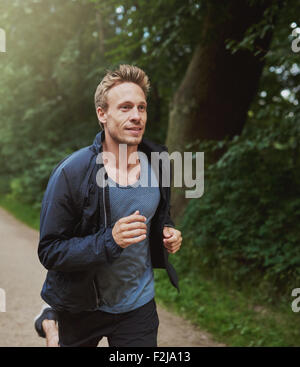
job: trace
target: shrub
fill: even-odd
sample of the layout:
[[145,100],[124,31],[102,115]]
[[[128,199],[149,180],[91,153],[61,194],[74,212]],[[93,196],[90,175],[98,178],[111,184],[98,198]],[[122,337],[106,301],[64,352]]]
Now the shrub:
[[221,149],[226,151],[217,162],[207,163],[205,169],[205,193],[201,199],[191,201],[186,210],[182,225],[185,237],[197,250],[200,265],[204,265],[210,269],[217,268],[216,272],[223,277],[229,272],[231,278],[238,282],[245,280],[267,280],[273,284],[272,294],[284,293],[300,283],[300,233],[298,227],[300,216],[300,187],[299,152],[300,130],[299,124],[289,118],[278,124],[264,127],[252,126],[246,128],[241,136],[237,136],[231,141],[201,143],[201,147],[209,161],[215,152]]

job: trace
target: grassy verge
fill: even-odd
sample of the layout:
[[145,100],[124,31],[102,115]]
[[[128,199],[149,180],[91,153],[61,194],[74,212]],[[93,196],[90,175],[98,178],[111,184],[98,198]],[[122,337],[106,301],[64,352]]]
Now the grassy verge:
[[7,176],[0,176],[0,206],[5,209],[12,214],[19,220],[31,227],[37,230],[39,229],[40,221],[39,216],[40,212],[28,204],[24,204],[19,200],[17,200],[11,196],[10,191],[11,191],[10,186],[11,177]]
[[[292,298],[286,299],[275,305],[271,305],[264,300],[261,290],[245,286],[242,290],[231,284],[225,284],[210,278],[206,275],[197,266],[190,266],[185,262],[190,255],[188,243],[178,254],[169,256],[179,275],[181,292],[179,293],[172,287],[164,270],[155,270],[156,288],[156,298],[158,302],[187,319],[202,329],[211,333],[216,341],[221,342],[229,346],[300,346],[299,314],[293,313],[291,309]],[[30,206],[14,200],[8,196],[0,195],[0,205],[11,213],[18,219],[35,229],[39,229],[39,213]]]
[[7,195],[0,195],[0,206],[7,210],[7,211],[11,213],[19,220],[31,227],[37,230],[39,229],[39,211],[33,209],[30,205],[21,203],[22,202],[18,201],[12,199]]
[[191,321],[202,329],[211,333],[216,341],[223,343],[229,346],[299,346],[300,344],[299,314],[293,312],[291,308],[293,297],[287,297],[274,304],[269,303],[261,289],[245,284],[242,289],[233,284],[227,284],[208,277],[199,268],[193,267],[188,268],[184,260],[189,250],[188,246],[181,248],[181,254],[171,256],[171,260],[177,271],[180,281],[180,293],[173,287],[171,287],[167,276],[163,270],[155,270],[156,288],[157,299],[169,309]]

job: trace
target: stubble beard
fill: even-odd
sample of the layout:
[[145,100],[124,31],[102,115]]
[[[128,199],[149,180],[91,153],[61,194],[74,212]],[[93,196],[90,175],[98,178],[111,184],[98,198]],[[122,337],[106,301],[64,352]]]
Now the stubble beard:
[[125,144],[128,146],[135,146],[139,145],[142,140],[143,134],[140,134],[142,135],[138,137],[130,136],[122,136],[114,131],[111,131],[110,129],[109,134],[111,138],[111,139],[115,141],[115,143],[119,144]]

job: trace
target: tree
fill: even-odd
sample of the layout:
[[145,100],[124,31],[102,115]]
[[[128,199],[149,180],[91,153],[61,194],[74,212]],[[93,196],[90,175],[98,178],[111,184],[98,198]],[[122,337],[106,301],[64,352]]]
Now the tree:
[[[10,177],[11,190],[19,199],[39,205],[51,171],[62,158],[73,151],[91,143],[91,139],[99,130],[93,99],[94,92],[105,70],[105,58],[99,46],[98,20],[95,15],[95,6],[88,0],[75,1],[45,0],[38,1],[32,0],[16,1],[3,0],[0,5],[0,23],[7,33],[7,53],[1,54],[0,73],[0,141],[1,175]],[[109,34],[109,26],[105,23],[106,30]]]
[[[201,36],[190,63],[171,104],[167,142],[170,151],[177,150],[183,152],[186,148],[186,144],[198,140],[222,140],[227,137],[231,138],[240,134],[245,124],[249,107],[254,98],[257,91],[262,73],[266,55],[270,47],[275,20],[275,15],[279,9],[279,3],[271,0],[250,2],[246,1],[231,0],[226,2],[214,1],[208,2],[201,26]],[[173,204],[174,211],[179,218],[187,203],[182,191],[177,189],[174,193]],[[252,47],[239,47],[233,50],[230,46],[239,44],[241,42],[245,45],[250,43]]]
[[[276,17],[280,10],[281,2],[271,0],[255,1],[243,1],[233,0],[223,1],[213,0],[206,2],[200,0],[178,1],[140,1],[126,0],[121,3],[117,1],[102,2],[102,11],[110,18],[116,30],[116,36],[110,39],[109,43],[115,46],[110,56],[115,63],[124,61],[138,64],[151,75],[152,91],[150,98],[155,99],[156,113],[159,123],[151,121],[151,127],[162,132],[158,138],[166,142],[170,152],[175,151],[185,152],[187,144],[191,144],[196,141],[209,139],[220,140],[240,134],[246,121],[249,108],[257,92],[265,61],[265,57],[270,48]],[[173,212],[179,220],[188,201],[184,196],[182,188],[172,192]],[[150,137],[155,137],[152,131]]]

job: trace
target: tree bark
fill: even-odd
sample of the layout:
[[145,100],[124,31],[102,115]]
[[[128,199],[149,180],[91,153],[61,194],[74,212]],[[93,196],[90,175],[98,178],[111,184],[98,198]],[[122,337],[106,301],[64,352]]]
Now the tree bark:
[[[168,134],[166,143],[170,153],[174,151],[185,152],[185,144],[198,140],[223,140],[226,136],[230,138],[241,133],[246,120],[249,107],[257,91],[264,64],[264,57],[269,48],[273,32],[267,31],[263,38],[257,38],[254,43],[255,49],[258,53],[243,49],[233,53],[226,48],[226,41],[230,39],[240,42],[244,37],[248,28],[258,23],[263,19],[265,10],[271,7],[274,1],[255,1],[251,7],[248,1],[232,0],[224,2],[213,0],[208,3],[202,24],[202,29],[200,41],[194,52],[193,56],[185,75],[178,89],[175,94],[170,108]],[[172,189],[172,214],[176,213],[175,218],[176,223],[180,219],[189,200],[184,197],[185,188]]]

